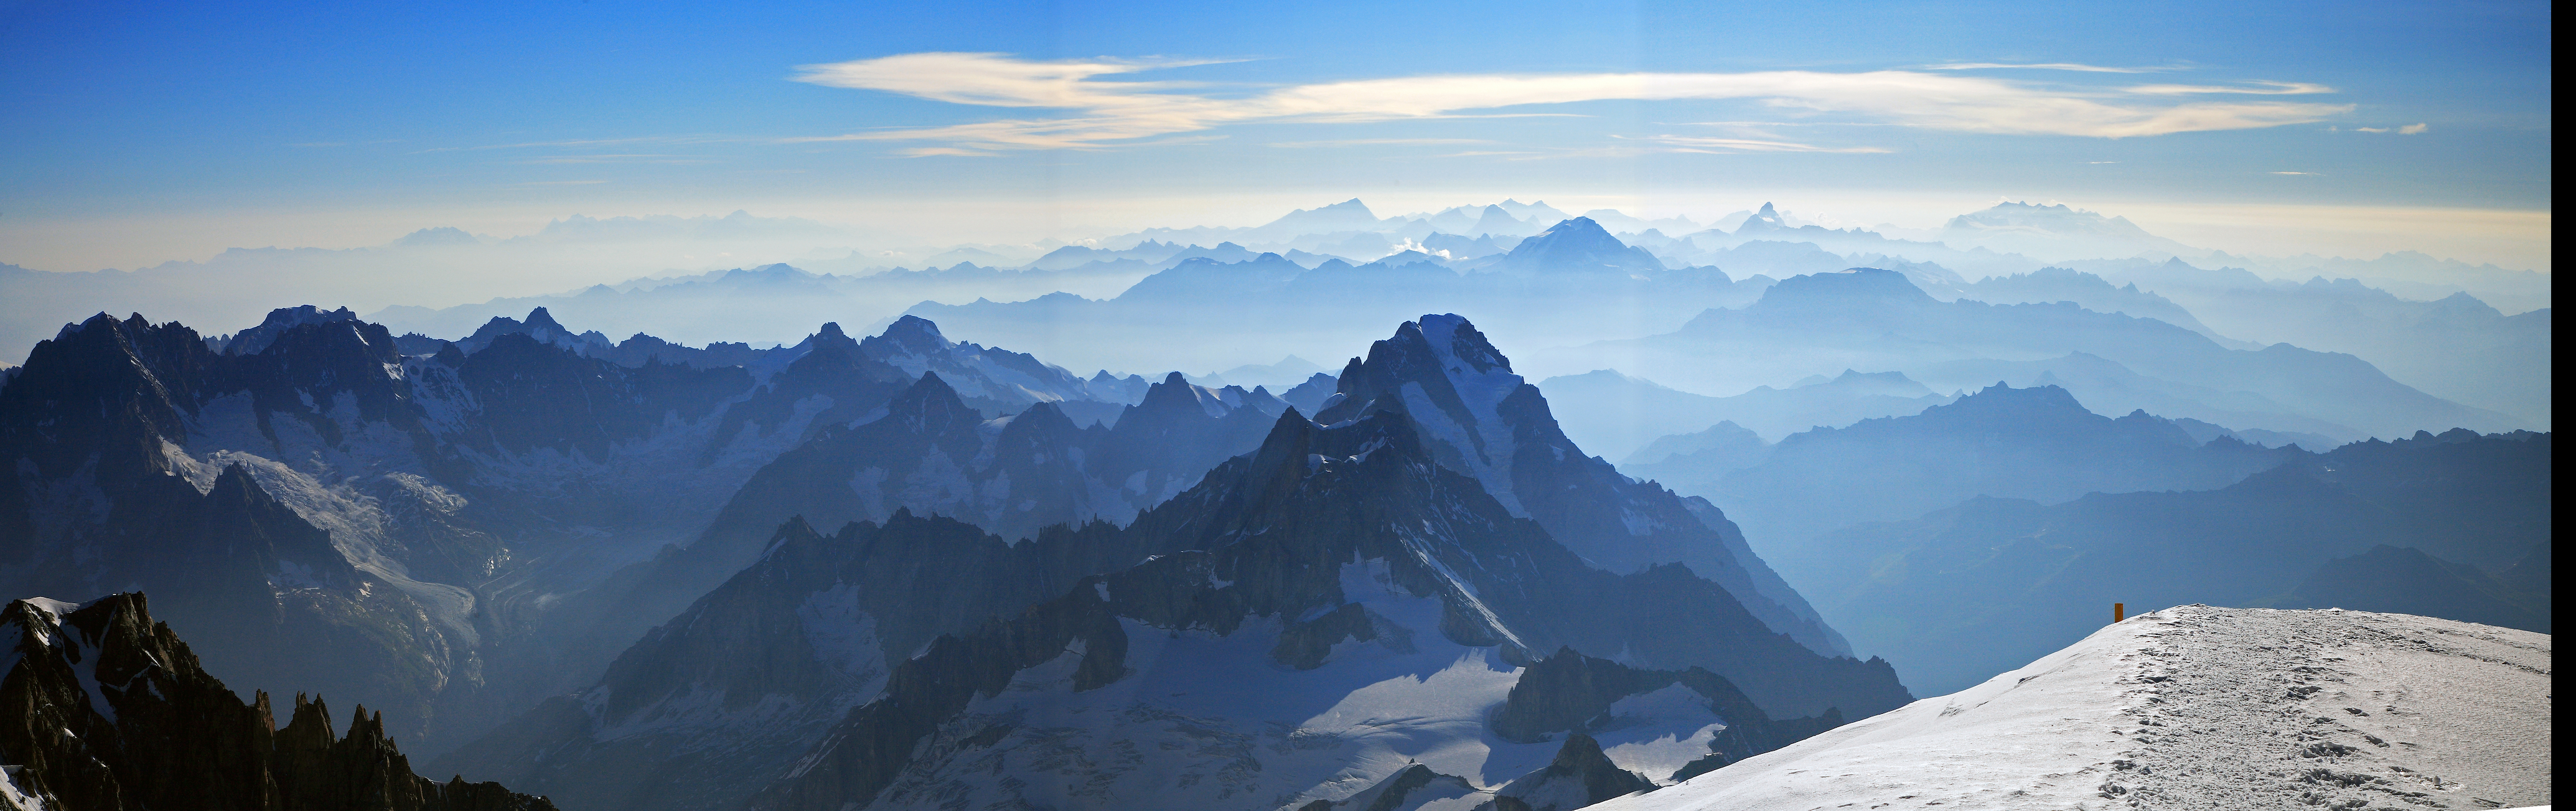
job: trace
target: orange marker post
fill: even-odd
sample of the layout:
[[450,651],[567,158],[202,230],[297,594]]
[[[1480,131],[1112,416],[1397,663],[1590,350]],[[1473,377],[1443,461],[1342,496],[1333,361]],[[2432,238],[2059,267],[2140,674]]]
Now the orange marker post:
[[2114,602],[2114,622],[2116,623],[2124,620],[2125,616],[2124,607],[2124,603]]

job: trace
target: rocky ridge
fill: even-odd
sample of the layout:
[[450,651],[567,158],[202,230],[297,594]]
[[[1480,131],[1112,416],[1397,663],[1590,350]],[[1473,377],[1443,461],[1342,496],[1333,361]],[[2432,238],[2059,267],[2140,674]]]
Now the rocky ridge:
[[12,764],[5,779],[23,807],[74,811],[140,811],[192,809],[311,811],[553,811],[547,799],[512,792],[495,783],[438,782],[416,775],[385,730],[383,718],[359,706],[345,736],[335,732],[324,702],[297,694],[289,724],[276,727],[265,691],[246,704],[205,670],[169,626],[152,620],[142,593],[123,593],[79,605],[38,598],[17,600],[0,609],[0,634],[14,639],[0,685],[0,759]]

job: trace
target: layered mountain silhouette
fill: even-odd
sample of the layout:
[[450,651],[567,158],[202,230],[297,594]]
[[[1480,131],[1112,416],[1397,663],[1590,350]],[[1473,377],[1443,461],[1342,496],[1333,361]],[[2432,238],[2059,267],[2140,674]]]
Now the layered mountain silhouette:
[[852,521],[882,522],[901,512],[954,517],[1015,541],[1031,538],[1047,526],[1102,521],[1125,524],[1145,508],[1173,497],[1222,460],[1254,448],[1284,405],[1273,399],[1250,399],[1230,407],[1219,393],[1188,384],[1175,372],[1116,418],[1114,427],[1075,428],[1054,403],[1038,403],[1017,416],[987,420],[958,396],[935,371],[929,372],[861,420],[823,432],[754,473],[692,543],[670,548],[561,603],[552,633],[534,640],[551,660],[576,673],[590,673],[639,636],[761,557],[781,523],[793,519],[828,528]]
[[2433,557],[2417,549],[2382,544],[2360,554],[2328,560],[2288,594],[2261,604],[2283,608],[2348,608],[2354,610],[2428,616],[2549,633],[2551,624],[2546,595],[2526,592],[2483,570]]
[[2014,388],[1997,385],[1910,416],[1866,420],[1841,428],[1817,428],[1782,439],[1757,464],[1702,480],[1674,479],[1667,483],[1729,509],[1794,577],[1849,577],[1862,565],[1830,547],[1806,543],[1820,533],[1857,522],[1908,519],[1979,495],[2054,503],[2096,492],[2216,489],[2305,453],[2294,448],[2269,449],[2225,437],[2203,442],[2175,422],[2136,411],[2116,419],[2092,413],[2061,387]]
[[[543,697],[577,686],[624,645],[757,556],[744,550],[687,592],[670,596],[595,655],[549,641],[596,624],[578,599],[619,573],[704,535],[749,481],[781,454],[888,413],[888,399],[935,375],[969,438],[999,410],[1047,406],[1055,421],[1031,420],[1012,439],[1058,427],[1044,442],[1097,435],[1120,416],[1148,386],[1142,378],[1079,377],[1016,353],[946,339],[928,322],[906,321],[862,342],[829,325],[795,346],[743,352],[745,364],[620,357],[538,311],[459,342],[435,341],[412,355],[382,327],[331,310],[283,308],[258,327],[211,341],[181,325],[97,316],[41,344],[0,390],[0,455],[14,472],[0,492],[0,584],[21,595],[147,588],[218,673],[254,689],[319,689],[385,711],[390,735],[435,752]],[[1096,517],[1125,518],[1251,442],[1283,404],[1261,391],[1187,389],[1190,403],[1146,415],[1125,430],[1155,448],[1127,453],[1096,509],[1026,488],[1006,504],[1000,488],[984,487],[985,520],[1028,515],[1018,528]],[[1262,407],[1228,448],[1204,448],[1190,441],[1227,410]],[[910,458],[878,499],[949,510],[957,503],[898,492],[928,459]],[[987,474],[1038,475],[1025,456]],[[1089,434],[1071,427],[1067,411],[1088,415]],[[761,518],[752,546],[784,517]]]
[[1912,520],[1857,525],[1817,539],[1842,565],[1816,568],[1808,593],[1859,649],[1888,655],[1918,690],[1963,687],[2098,628],[2111,601],[2140,605],[2272,605],[2380,610],[2351,600],[2474,622],[2545,623],[2547,596],[2504,586],[2488,572],[2508,572],[2537,555],[2544,569],[2549,536],[2550,442],[2543,434],[2485,435],[2463,430],[2387,443],[2361,443],[2311,457],[2304,454],[2230,486],[2213,490],[2095,494],[2051,506],[2028,500],[1980,497]]
[[288,724],[277,726],[265,691],[247,704],[208,672],[169,625],[153,620],[141,593],[120,593],[79,605],[42,598],[19,599],[0,607],[0,633],[14,645],[0,683],[0,759],[10,763],[5,778],[11,807],[95,811],[207,809],[305,811],[552,811],[547,799],[513,792],[496,783],[438,782],[416,775],[385,730],[383,717],[358,706],[345,736],[335,731],[328,706],[299,692]]
[[[1757,383],[1799,378],[1820,368],[1874,368],[1900,371],[1934,387],[1985,385],[2001,378],[1997,364],[2030,364],[2029,358],[2097,358],[2148,382],[2137,386],[2190,402],[2192,408],[2157,412],[2241,427],[2342,434],[2343,439],[2407,434],[2425,427],[2459,425],[2487,431],[2515,429],[2522,422],[2505,414],[2459,405],[2399,383],[2358,358],[2276,344],[2254,351],[2228,349],[2189,329],[2147,318],[2090,311],[2070,303],[1995,305],[1969,300],[1939,302],[1895,271],[1864,268],[1790,278],[1766,290],[1758,302],[1738,310],[1711,309],[1672,334],[1582,347],[1583,362],[1633,369],[1658,369],[1664,383],[1700,391],[1741,390]],[[2068,379],[2077,397],[2129,406],[2122,392],[2095,392],[2093,381]],[[1726,365],[1699,362],[1710,357],[1730,358]]]
[[[1309,269],[1274,253],[1231,264],[1191,259],[1145,279],[1111,299],[1053,295],[1018,302],[922,303],[907,312],[1083,365],[1115,366],[1149,345],[1155,355],[1206,368],[1233,366],[1242,355],[1275,356],[1370,340],[1388,324],[1427,311],[1469,312],[1508,334],[1559,335],[1571,341],[1634,336],[1678,326],[1703,309],[1744,304],[1760,289],[1710,267],[1670,268],[1650,254],[1625,244],[1589,219],[1577,217],[1540,229],[1502,254],[1457,263],[1409,250],[1364,264],[1329,259]],[[1185,336],[1228,334],[1223,345],[1200,345]],[[1236,325],[1256,321],[1265,327],[1245,332]],[[1082,324],[1077,334],[1063,330],[1065,324]]]
[[1712,397],[1680,391],[1604,368],[1583,374],[1549,378],[1539,384],[1578,434],[1578,439],[1614,458],[1629,457],[1660,437],[1699,431],[1720,422],[1732,423],[1774,440],[1815,427],[1842,427],[1868,418],[1908,416],[1956,398],[1939,394],[1898,372],[1862,373],[1847,369],[1831,379],[1816,374],[1783,389],[1764,385],[1731,397]]
[[[440,764],[539,788],[572,807],[692,807],[758,798],[755,804],[832,807],[887,792],[892,807],[981,791],[939,777],[926,787],[893,786],[898,774],[935,774],[987,748],[1023,750],[1056,776],[1001,783],[987,801],[1170,797],[1157,792],[1196,787],[1219,807],[1348,796],[1335,774],[1355,754],[1465,735],[1517,753],[1471,772],[1477,791],[1509,785],[1573,745],[1554,736],[1584,731],[1657,782],[1712,756],[1740,757],[1831,725],[1829,720],[1773,728],[1771,718],[1867,716],[1908,700],[1883,664],[1818,653],[1791,635],[1839,645],[1831,630],[1787,610],[1753,579],[1796,601],[1714,510],[1627,480],[1562,440],[1538,396],[1463,318],[1435,316],[1408,323],[1351,364],[1320,423],[1288,410],[1267,421],[1258,444],[1127,523],[1058,524],[1017,543],[909,504],[885,516],[820,513],[843,528],[822,535],[806,511],[750,548],[759,558],[621,654],[598,684],[546,703]],[[1578,686],[1587,695],[1517,711],[1506,732],[1484,732],[1484,713],[1511,699],[1516,669],[1550,657],[1595,650],[1664,675]],[[1300,734],[1293,721],[1421,679],[1453,679],[1476,696],[1417,732],[1363,733],[1359,715]],[[1192,738],[1295,741],[1284,760],[1228,746],[1083,775],[1099,789],[1067,785],[1065,757],[1085,763]],[[869,427],[966,411],[928,375]],[[1209,419],[1175,377],[1100,436],[1153,423],[1158,408]],[[960,721],[977,694],[1005,696],[1054,721]],[[745,487],[745,494],[794,492],[791,479],[842,487],[851,475],[836,468]],[[967,454],[882,441],[888,457]],[[1614,513],[1591,511],[1556,490],[1596,491]],[[1116,711],[1087,715],[1093,688],[1116,690]],[[1551,524],[1582,535],[1583,555],[1559,542]],[[1063,676],[1038,674],[1072,645]],[[819,491],[779,503],[848,501]],[[1045,413],[1042,405],[1000,427],[1004,433]],[[1260,411],[1246,408],[1214,418],[1217,428]],[[1508,448],[1461,437],[1516,436]]]

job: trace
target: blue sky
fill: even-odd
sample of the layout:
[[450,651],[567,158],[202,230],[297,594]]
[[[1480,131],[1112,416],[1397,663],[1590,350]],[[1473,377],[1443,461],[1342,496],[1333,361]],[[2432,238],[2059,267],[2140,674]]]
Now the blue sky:
[[1641,208],[1748,207],[1752,193],[1852,205],[1854,222],[1914,214],[1918,224],[1999,197],[2131,205],[2343,208],[2538,213],[2543,267],[2549,201],[2549,7],[2544,3],[1793,4],[1789,3],[1375,3],[671,4],[590,2],[209,5],[0,1],[0,237],[51,263],[143,261],[136,251],[210,250],[226,238],[327,245],[381,242],[414,225],[507,226],[567,214],[720,213],[734,209],[855,220],[879,210],[1054,212],[1054,227],[1192,223],[1361,195],[1386,212],[1501,197],[1637,201]]

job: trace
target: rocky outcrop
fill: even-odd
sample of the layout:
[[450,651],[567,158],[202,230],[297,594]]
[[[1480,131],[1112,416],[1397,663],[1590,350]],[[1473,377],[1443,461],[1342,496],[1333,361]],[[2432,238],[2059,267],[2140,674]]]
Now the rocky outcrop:
[[336,734],[324,703],[298,695],[289,724],[276,728],[264,691],[247,705],[201,667],[190,649],[169,627],[150,618],[143,594],[126,592],[78,606],[42,598],[15,601],[0,611],[0,634],[15,639],[8,669],[0,682],[0,761],[9,762],[16,788],[61,811],[139,811],[211,809],[253,811],[552,811],[547,799],[514,793],[494,783],[438,782],[415,775],[385,730],[382,716],[359,707],[346,735]]

